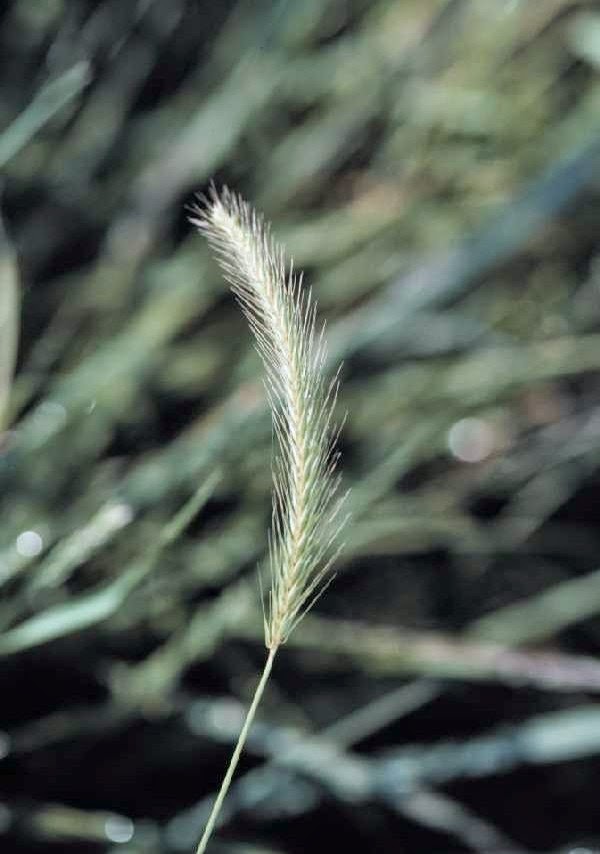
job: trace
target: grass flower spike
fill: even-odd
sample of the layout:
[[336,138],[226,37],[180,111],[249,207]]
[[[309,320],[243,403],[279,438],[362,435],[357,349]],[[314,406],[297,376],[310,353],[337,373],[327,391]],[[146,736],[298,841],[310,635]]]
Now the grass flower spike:
[[273,664],[274,654],[328,583],[331,564],[336,557],[336,543],[342,523],[338,493],[339,477],[335,472],[338,455],[334,448],[338,432],[333,429],[332,416],[338,385],[337,375],[331,380],[326,379],[324,327],[317,329],[316,306],[309,290],[302,287],[302,276],[287,270],[283,250],[272,238],[268,224],[241,199],[226,189],[219,194],[214,190],[193,209],[192,223],[207,237],[252,329],[266,372],[266,383],[277,447],[273,463],[273,513],[269,543],[270,585],[265,606],[265,641],[269,655],[229,767],[196,854],[204,852]]

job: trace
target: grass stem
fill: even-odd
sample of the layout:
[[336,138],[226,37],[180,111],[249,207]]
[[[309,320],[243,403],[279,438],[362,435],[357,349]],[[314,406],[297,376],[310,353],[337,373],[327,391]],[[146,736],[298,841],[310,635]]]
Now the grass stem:
[[228,767],[210,814],[202,837],[197,848],[196,854],[203,854],[211,836],[224,800],[228,791],[252,724],[265,687],[270,675],[277,648],[273,647],[269,651],[262,674],[256,688],[252,702],[249,708]]

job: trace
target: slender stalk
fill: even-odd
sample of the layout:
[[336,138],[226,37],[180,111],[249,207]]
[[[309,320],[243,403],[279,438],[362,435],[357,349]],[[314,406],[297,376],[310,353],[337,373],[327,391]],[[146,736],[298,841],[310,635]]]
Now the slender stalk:
[[221,808],[228,791],[259,704],[270,675],[277,648],[273,647],[269,651],[262,674],[256,688],[252,702],[249,708],[228,767],[206,825],[204,832],[197,849],[196,854],[203,854],[211,836]]

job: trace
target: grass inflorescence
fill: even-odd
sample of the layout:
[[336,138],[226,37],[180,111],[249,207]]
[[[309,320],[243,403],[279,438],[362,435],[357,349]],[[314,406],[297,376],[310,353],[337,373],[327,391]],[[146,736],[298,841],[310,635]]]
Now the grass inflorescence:
[[270,584],[264,622],[268,658],[227,773],[197,852],[204,852],[271,669],[275,653],[330,580],[330,568],[336,556],[340,529],[343,525],[335,445],[336,433],[332,423],[338,385],[338,373],[328,380],[325,370],[325,326],[317,328],[316,305],[309,290],[303,287],[302,275],[295,274],[292,265],[287,269],[284,252],[271,235],[269,226],[245,201],[225,188],[220,194],[214,189],[193,208],[192,221],[208,239],[249,323],[266,371],[266,387],[277,445],[273,463],[273,501],[272,526],[269,541]]

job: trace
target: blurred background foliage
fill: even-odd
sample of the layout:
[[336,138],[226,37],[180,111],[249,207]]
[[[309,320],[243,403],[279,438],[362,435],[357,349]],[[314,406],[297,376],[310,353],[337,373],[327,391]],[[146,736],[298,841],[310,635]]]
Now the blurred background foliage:
[[246,0],[211,3],[194,0],[6,0],[0,12],[0,155],[4,228],[0,233],[0,501],[1,850],[10,854],[171,854],[193,850],[264,656],[255,566],[264,553],[270,510],[270,424],[250,335],[204,244],[186,222],[185,205],[212,180],[232,186],[265,213],[312,286],[328,324],[332,366],[343,360],[344,470],[353,516],[334,584],[283,651],[212,849],[233,854],[324,852],[600,851],[597,781],[600,770],[600,587],[598,513],[600,498],[600,260],[597,235],[600,210],[600,15],[596,3],[572,0]]

